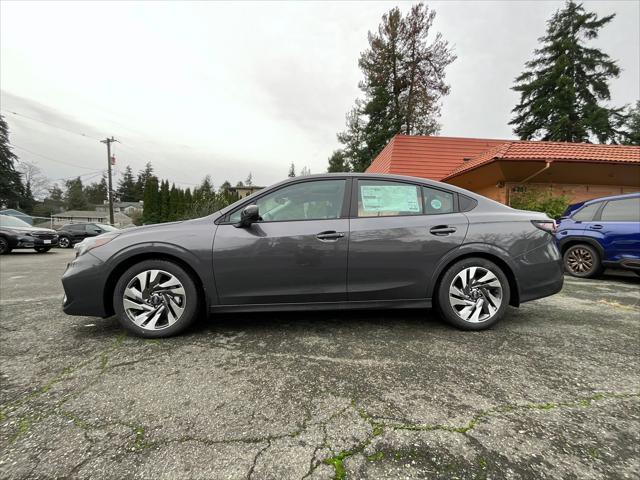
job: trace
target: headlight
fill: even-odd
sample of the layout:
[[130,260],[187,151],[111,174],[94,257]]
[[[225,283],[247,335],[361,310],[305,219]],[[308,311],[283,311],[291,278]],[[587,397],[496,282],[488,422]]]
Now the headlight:
[[76,258],[88,252],[89,251],[108,243],[119,235],[119,233],[106,233],[101,235],[94,237],[87,238],[81,242],[75,245],[74,248],[76,251]]

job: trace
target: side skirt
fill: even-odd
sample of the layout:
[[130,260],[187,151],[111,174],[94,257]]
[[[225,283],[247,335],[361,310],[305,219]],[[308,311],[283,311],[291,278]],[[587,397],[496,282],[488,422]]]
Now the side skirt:
[[432,303],[431,299],[404,299],[402,300],[349,301],[339,302],[294,303],[254,304],[216,305],[209,307],[210,312],[214,313],[235,312],[254,312],[277,311],[310,311],[333,310],[384,309],[413,309],[432,308]]

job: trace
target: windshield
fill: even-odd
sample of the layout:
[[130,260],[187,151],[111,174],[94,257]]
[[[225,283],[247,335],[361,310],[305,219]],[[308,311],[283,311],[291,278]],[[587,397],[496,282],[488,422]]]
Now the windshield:
[[28,223],[15,217],[10,216],[6,215],[0,215],[0,226],[7,227],[32,227]]
[[119,229],[113,226],[105,224],[97,224],[95,225],[107,232],[116,231],[120,230]]

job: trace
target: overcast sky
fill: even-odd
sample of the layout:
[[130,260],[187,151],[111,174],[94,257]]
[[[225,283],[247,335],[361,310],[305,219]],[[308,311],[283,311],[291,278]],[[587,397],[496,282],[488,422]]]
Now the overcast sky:
[[[16,2],[0,3],[0,65],[1,109],[10,127],[10,139],[19,158],[37,163],[52,180],[82,174],[87,181],[97,180],[106,163],[106,148],[97,140],[113,135],[122,143],[114,146],[119,173],[128,163],[136,172],[151,160],[158,175],[184,186],[197,183],[208,173],[216,185],[227,179],[234,183],[253,173],[254,184],[267,185],[285,177],[291,162],[317,173],[326,171],[327,158],[338,145],[334,134],[344,128],[344,116],[360,93],[356,85],[362,76],[357,66],[358,55],[367,45],[367,31],[377,28],[381,15],[399,2],[174,3]],[[563,3],[559,1],[478,2],[426,2],[438,12],[434,26],[453,46],[458,58],[446,71],[452,93],[443,101],[442,135],[497,138],[513,138],[508,122],[518,96],[509,89],[546,29],[545,22]],[[634,103],[640,96],[640,1],[586,1],[585,7],[600,14],[618,13],[594,43],[619,61],[623,74],[612,83],[612,105]],[[412,3],[398,3],[405,12]]]

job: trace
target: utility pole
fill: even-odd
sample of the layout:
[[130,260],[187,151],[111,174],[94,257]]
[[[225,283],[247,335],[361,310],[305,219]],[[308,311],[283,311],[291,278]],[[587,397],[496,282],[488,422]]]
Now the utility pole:
[[118,141],[112,136],[111,138],[107,138],[100,143],[105,143],[107,146],[108,173],[108,193],[109,214],[110,224],[113,225],[114,223],[113,201],[112,178],[112,170],[111,143]]

